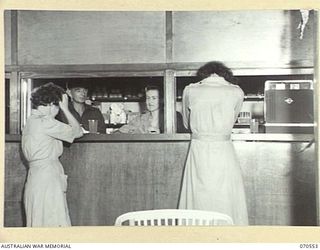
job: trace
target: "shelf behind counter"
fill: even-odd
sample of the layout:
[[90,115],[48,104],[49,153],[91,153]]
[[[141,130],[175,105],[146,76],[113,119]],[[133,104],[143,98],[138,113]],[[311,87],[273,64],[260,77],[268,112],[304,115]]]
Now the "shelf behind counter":
[[[85,134],[82,138],[76,139],[75,142],[117,142],[115,141],[124,142],[145,142],[178,141],[188,141],[192,138],[190,134]],[[244,133],[242,134],[232,134],[231,138],[233,142],[234,141],[250,141],[281,142],[308,142],[314,139],[314,134],[295,134],[273,133]],[[17,142],[21,140],[21,135],[6,134],[5,139],[6,142]]]

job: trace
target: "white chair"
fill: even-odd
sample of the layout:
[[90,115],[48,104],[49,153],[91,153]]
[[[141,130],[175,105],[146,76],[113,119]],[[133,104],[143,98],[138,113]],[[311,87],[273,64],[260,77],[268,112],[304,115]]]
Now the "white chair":
[[211,211],[195,210],[171,209],[160,209],[156,210],[149,210],[130,212],[121,215],[117,218],[115,222],[115,226],[180,226],[206,226],[213,225],[213,226],[220,225],[218,226],[227,225],[233,225],[233,221],[231,217],[225,214],[220,213]]

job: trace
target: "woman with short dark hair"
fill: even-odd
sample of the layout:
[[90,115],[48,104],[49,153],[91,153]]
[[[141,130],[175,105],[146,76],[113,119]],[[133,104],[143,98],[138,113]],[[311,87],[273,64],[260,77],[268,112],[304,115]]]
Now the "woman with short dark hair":
[[[24,194],[24,203],[26,215],[27,227],[46,227],[71,226],[66,200],[67,178],[59,159],[63,151],[62,141],[73,142],[74,139],[83,136],[82,129],[77,121],[72,115],[68,109],[68,98],[63,89],[52,83],[48,83],[33,90],[31,97],[33,108],[22,133],[22,149],[29,166],[28,174]],[[60,108],[67,117],[69,124],[62,123],[55,119]]]
[[184,126],[192,130],[191,142],[186,163],[179,203],[179,209],[194,209],[220,212],[229,215],[233,220],[236,225],[248,225],[248,219],[245,194],[241,171],[230,136],[235,122],[240,111],[243,102],[244,94],[239,86],[232,84],[235,80],[230,69],[220,62],[209,62],[198,70],[197,75],[200,77],[201,81],[187,86],[183,92],[183,118]]
[[237,84],[238,81],[237,80],[233,75],[232,71],[222,63],[221,62],[213,61],[207,63],[198,69],[197,73],[198,79],[199,77],[201,81],[202,80],[206,78],[212,76],[210,75],[215,74],[219,76],[224,78],[227,81],[233,84]]

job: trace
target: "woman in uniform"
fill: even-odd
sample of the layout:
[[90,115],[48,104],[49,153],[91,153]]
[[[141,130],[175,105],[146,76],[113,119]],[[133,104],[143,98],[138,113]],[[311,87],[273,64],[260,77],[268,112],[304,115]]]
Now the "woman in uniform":
[[182,111],[184,126],[191,129],[192,133],[191,142],[186,163],[183,180],[179,203],[179,209],[190,209],[214,211],[229,215],[233,220],[235,225],[248,225],[248,219],[245,194],[241,171],[230,136],[235,122],[242,105],[244,94],[238,85],[231,84],[235,82],[231,70],[219,62],[209,62],[198,70],[197,75],[202,81],[188,85],[184,90],[183,95],[183,111]]
[[[67,178],[59,159],[63,151],[62,141],[73,142],[74,139],[83,136],[82,129],[77,121],[70,112],[68,108],[68,98],[63,89],[57,86],[52,83],[48,83],[34,90],[32,93],[31,101],[33,105],[31,115],[28,119],[22,133],[22,148],[24,155],[28,162],[29,168],[24,194],[24,203],[26,215],[27,227],[48,227],[71,226],[66,200]],[[55,119],[60,108],[68,119],[68,124],[63,123]]]

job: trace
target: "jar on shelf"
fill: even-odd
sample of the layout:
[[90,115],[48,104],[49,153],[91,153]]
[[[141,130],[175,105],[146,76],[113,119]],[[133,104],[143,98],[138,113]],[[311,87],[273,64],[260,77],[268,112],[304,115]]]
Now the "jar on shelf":
[[103,98],[108,98],[109,95],[108,94],[107,88],[105,86],[102,90]]
[[103,98],[103,90],[100,88],[96,88],[96,97],[99,98]]

